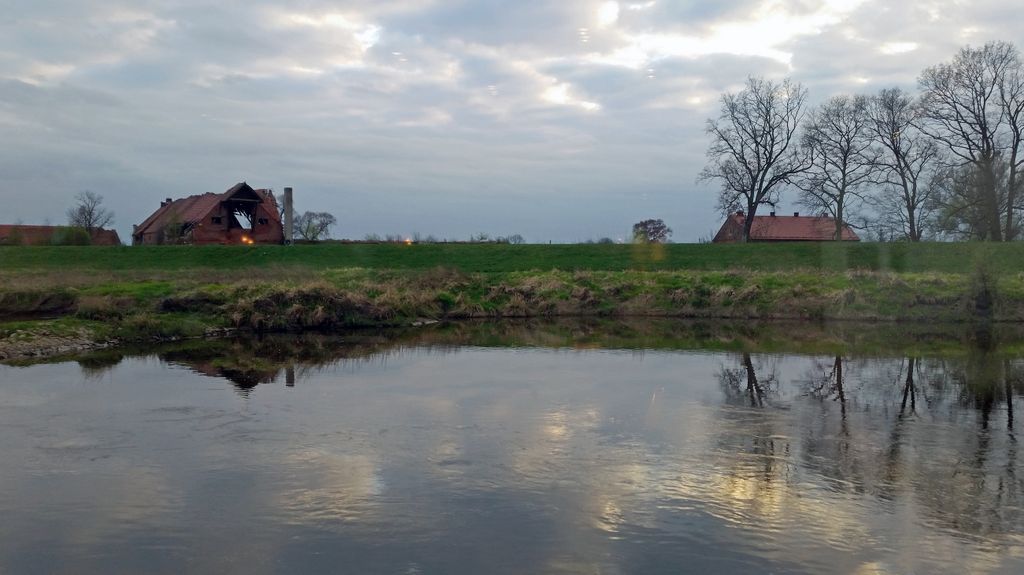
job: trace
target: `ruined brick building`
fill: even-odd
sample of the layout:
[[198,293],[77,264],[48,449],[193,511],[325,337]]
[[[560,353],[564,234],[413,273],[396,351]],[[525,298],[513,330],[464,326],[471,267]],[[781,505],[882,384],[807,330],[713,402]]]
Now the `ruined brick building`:
[[278,205],[272,191],[264,189],[255,189],[242,181],[221,194],[207,193],[174,200],[169,198],[162,202],[159,208],[142,223],[133,227],[132,245],[185,244],[281,244],[284,240],[284,232]]

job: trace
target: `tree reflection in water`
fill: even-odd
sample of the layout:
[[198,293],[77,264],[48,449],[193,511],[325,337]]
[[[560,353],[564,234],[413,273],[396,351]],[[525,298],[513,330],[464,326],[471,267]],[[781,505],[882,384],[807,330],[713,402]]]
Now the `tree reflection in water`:
[[[726,361],[718,374],[727,405],[757,408],[784,407],[793,411],[793,422],[748,417],[743,421],[751,443],[732,443],[731,448],[766,458],[760,469],[765,487],[791,481],[792,477],[772,476],[772,472],[791,471],[791,466],[778,464],[780,458],[790,464],[789,451],[800,454],[801,469],[816,472],[831,489],[852,494],[871,494],[893,502],[900,493],[911,491],[930,520],[945,529],[983,538],[995,535],[1011,535],[1024,529],[1024,484],[1018,474],[1018,447],[1014,429],[1014,396],[1024,392],[1024,369],[1021,359],[1006,354],[989,332],[978,336],[960,354],[895,358],[871,356],[852,358],[839,354],[829,357],[811,357],[804,376],[790,379],[771,360],[776,356],[737,352],[730,367]],[[801,438],[789,437],[786,450],[780,451],[765,437],[787,438],[787,432],[776,433],[768,424],[797,431]],[[817,403],[819,409],[796,409],[792,406],[802,397]],[[979,432],[962,434],[964,418],[971,418]],[[880,425],[876,412],[892,413],[889,423]],[[851,377],[858,385],[850,387]]]
[[[984,569],[976,560],[1023,553],[1024,507],[1014,424],[1015,396],[1024,391],[1024,339],[995,329],[980,333],[924,328],[769,326],[652,322],[469,323],[425,329],[190,342],[149,350],[119,350],[82,359],[79,366],[89,383],[126,358],[156,358],[169,367],[167,380],[193,383],[194,406],[179,397],[189,386],[109,386],[150,408],[149,393],[163,393],[155,411],[142,411],[123,425],[139,439],[163,431],[124,462],[167,456],[151,469],[189,470],[174,458],[196,457],[191,468],[208,474],[210,454],[236,456],[241,465],[211,465],[231,476],[229,494],[248,484],[286,510],[288,521],[329,520],[338,533],[378,535],[407,512],[406,533],[422,535],[431,550],[438,524],[414,521],[446,515],[471,527],[441,531],[448,542],[471,538],[521,513],[515,535],[535,533],[559,550],[570,547],[559,533],[587,540],[588,557],[611,557],[632,545],[621,562],[704,545],[717,536],[721,551],[750,542],[751,557],[815,562],[805,572],[828,571],[827,561],[860,553],[857,565],[873,565],[871,553],[907,563],[886,566],[896,572],[929,572],[916,566],[943,565],[937,554],[969,551],[970,557],[949,564]],[[232,434],[208,425],[205,418],[234,417],[236,406],[247,412]],[[245,401],[229,393],[210,393],[208,382],[191,374],[228,380]],[[200,448],[161,450],[168,438],[192,438]],[[143,359],[134,363],[138,373],[163,373]],[[52,432],[50,419],[33,417],[27,425],[40,421],[39,434]],[[253,496],[238,503],[243,515],[262,500]],[[206,484],[167,474],[168,485]],[[430,513],[411,513],[422,500],[437,503]],[[600,530],[579,529],[596,514]],[[105,396],[98,397],[96,413],[108,413]],[[247,473],[267,460],[270,471]],[[84,394],[65,408],[78,410]],[[423,356],[459,353],[457,358]],[[481,510],[499,510],[482,519]]]
[[725,395],[727,402],[734,405],[747,404],[751,407],[765,407],[770,395],[778,391],[779,380],[776,366],[767,362],[759,363],[756,367],[750,353],[745,352],[740,355],[739,367],[722,367],[719,376],[719,383]]

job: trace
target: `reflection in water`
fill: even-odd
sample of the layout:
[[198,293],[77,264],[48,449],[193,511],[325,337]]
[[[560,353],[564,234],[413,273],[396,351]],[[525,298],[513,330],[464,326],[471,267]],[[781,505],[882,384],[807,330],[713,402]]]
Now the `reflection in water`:
[[916,405],[917,399],[917,389],[915,383],[915,379],[917,375],[918,358],[911,357],[906,360],[906,365],[905,369],[906,377],[903,389],[900,407],[899,416],[901,420],[906,415],[917,415]]
[[758,368],[755,367],[751,354],[744,352],[741,356],[740,366],[736,368],[722,368],[720,376],[720,385],[725,393],[728,400],[735,404],[749,402],[750,407],[765,407],[766,396],[777,391],[778,385],[778,377],[774,366],[766,367],[762,365],[760,369],[762,376],[758,377]]
[[69,363],[0,369],[0,543],[0,572],[505,573],[751,573],[1018,573],[1024,571],[1024,504],[1013,413],[1024,386],[1024,353],[1014,337],[927,333],[917,337],[805,327],[800,342],[779,335],[798,330],[657,322],[634,324],[473,324],[429,330],[188,343],[152,351],[122,350]]

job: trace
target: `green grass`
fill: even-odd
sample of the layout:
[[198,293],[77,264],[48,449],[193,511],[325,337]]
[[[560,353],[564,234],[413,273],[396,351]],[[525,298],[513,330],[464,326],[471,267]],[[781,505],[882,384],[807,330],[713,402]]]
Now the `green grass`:
[[0,338],[8,337],[17,332],[36,332],[43,331],[50,335],[61,336],[66,336],[74,334],[83,329],[87,329],[95,333],[102,331],[104,327],[102,323],[88,320],[84,320],[74,317],[63,317],[58,319],[46,320],[6,321],[0,321]]
[[20,350],[33,332],[43,341],[54,336],[99,341],[133,341],[202,335],[208,327],[263,331],[334,329],[349,326],[405,325],[420,318],[441,319],[578,316],[612,316],[937,322],[987,320],[1024,323],[1024,244],[854,244],[808,243],[731,245],[653,245],[339,244],[288,246],[46,247],[0,247],[0,323],[0,353],[18,330]]
[[154,298],[163,297],[173,294],[176,290],[176,286],[170,281],[142,281],[135,283],[113,283],[92,286],[81,290],[82,295],[130,297],[140,301]]
[[505,272],[535,270],[716,270],[739,269],[774,271],[800,269],[830,271],[862,270],[963,273],[974,269],[979,261],[986,261],[999,273],[1024,271],[1024,242],[1004,244],[960,243],[869,243],[847,244],[820,243],[758,244],[584,245],[426,244],[422,245],[376,244],[344,244],[277,246],[37,247],[0,247],[0,273],[33,270],[137,271],[154,270],[176,271],[200,268],[225,269],[306,268],[427,269],[442,266],[469,272]]

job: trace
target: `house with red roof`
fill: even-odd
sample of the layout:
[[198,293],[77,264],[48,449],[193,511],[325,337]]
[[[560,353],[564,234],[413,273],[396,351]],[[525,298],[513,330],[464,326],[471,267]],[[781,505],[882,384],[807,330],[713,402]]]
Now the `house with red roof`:
[[[823,216],[801,216],[798,212],[791,216],[779,216],[772,212],[766,216],[754,216],[750,232],[750,242],[757,242],[832,241],[836,239],[836,219]],[[742,210],[729,215],[727,219],[713,239],[713,243],[725,243],[742,242],[746,217]],[[856,242],[861,240],[848,225],[842,224],[840,241]]]
[[[67,233],[74,228],[63,226],[31,225],[14,224],[16,225],[0,225],[0,245],[50,245],[54,243],[61,243],[61,235]],[[121,245],[120,239],[116,231],[99,228],[88,231],[90,245],[115,246]]]
[[209,193],[191,196],[175,200],[168,198],[161,203],[160,207],[143,222],[133,228],[132,245],[187,244],[207,245],[212,244],[281,244],[284,240],[284,233],[277,202],[270,190],[253,188],[243,181],[220,194]]

